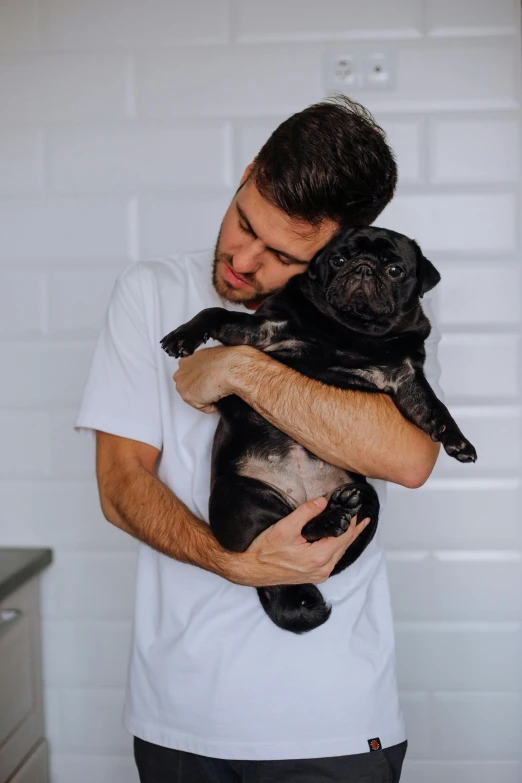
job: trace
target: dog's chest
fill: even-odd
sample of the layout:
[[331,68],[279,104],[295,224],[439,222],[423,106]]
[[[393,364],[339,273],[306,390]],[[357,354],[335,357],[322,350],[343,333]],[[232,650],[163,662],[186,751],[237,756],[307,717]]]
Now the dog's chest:
[[334,489],[347,482],[347,475],[345,470],[312,456],[299,444],[293,443],[285,454],[269,453],[267,457],[249,454],[242,458],[237,467],[237,473],[243,475],[258,479],[278,488],[287,496],[292,505],[296,506],[320,495],[329,498]]

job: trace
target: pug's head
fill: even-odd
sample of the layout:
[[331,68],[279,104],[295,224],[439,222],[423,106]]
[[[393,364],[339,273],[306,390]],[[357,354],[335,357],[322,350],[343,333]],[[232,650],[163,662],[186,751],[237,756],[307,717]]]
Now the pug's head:
[[308,267],[307,276],[314,303],[326,314],[354,330],[376,336],[385,334],[399,325],[403,316],[417,306],[420,298],[440,281],[440,275],[431,262],[425,258],[415,241],[394,231],[372,227],[345,230],[338,234],[313,258]]

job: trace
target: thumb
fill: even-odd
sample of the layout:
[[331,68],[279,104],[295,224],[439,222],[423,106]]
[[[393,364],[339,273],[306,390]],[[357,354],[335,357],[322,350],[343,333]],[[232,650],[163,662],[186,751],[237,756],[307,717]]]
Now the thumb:
[[292,522],[297,532],[300,532],[305,523],[322,512],[327,505],[328,501],[324,496],[319,496],[300,505],[284,519]]

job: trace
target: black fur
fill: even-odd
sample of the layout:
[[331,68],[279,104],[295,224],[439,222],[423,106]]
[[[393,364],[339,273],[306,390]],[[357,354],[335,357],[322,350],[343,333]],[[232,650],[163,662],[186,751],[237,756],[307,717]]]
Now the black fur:
[[[209,307],[162,339],[161,344],[170,356],[189,356],[210,337],[226,345],[251,344],[304,375],[340,388],[390,394],[401,414],[443,445],[448,454],[463,462],[475,462],[476,453],[427,382],[423,370],[425,355],[424,342],[432,329],[421,307],[420,298],[440,281],[440,275],[413,240],[389,230],[373,227],[347,230],[336,237],[312,259],[305,273],[292,277],[281,291],[266,298],[253,315]],[[272,425],[235,394],[215,403],[221,415],[213,444],[209,524],[219,542],[230,551],[244,551],[262,531],[290,513],[305,500],[323,494],[329,498],[327,507],[303,527],[302,534],[309,542],[343,533],[356,513],[359,521],[369,516],[372,520],[338,562],[331,575],[339,573],[359,557],[376,533],[379,508],[377,494],[363,476],[326,464]],[[330,612],[316,584],[259,587],[258,595],[268,615],[280,627],[300,634],[326,622]]]

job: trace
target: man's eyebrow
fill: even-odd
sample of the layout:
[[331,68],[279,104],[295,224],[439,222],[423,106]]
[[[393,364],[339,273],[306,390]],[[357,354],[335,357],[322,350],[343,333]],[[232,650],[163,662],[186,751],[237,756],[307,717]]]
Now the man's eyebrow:
[[[302,265],[308,266],[309,261],[305,261],[298,259],[287,252],[278,250],[267,246],[267,250],[279,255],[283,256],[289,259],[294,263]],[[257,235],[253,229],[248,219],[243,211],[236,201],[236,208],[239,215],[241,219],[246,225],[249,231],[253,236],[257,238]]]

